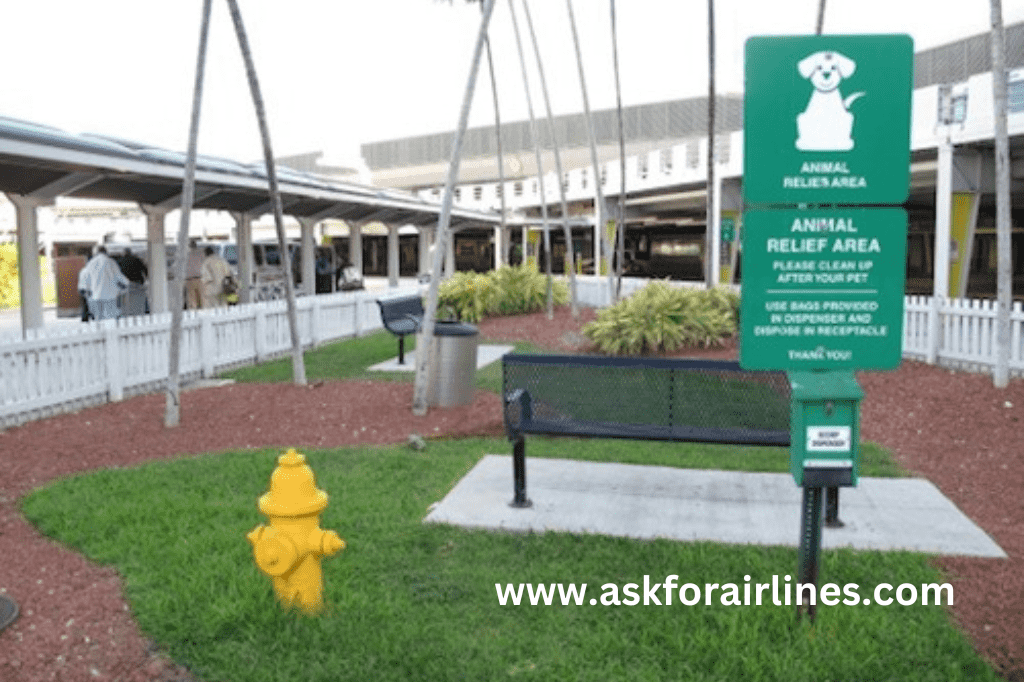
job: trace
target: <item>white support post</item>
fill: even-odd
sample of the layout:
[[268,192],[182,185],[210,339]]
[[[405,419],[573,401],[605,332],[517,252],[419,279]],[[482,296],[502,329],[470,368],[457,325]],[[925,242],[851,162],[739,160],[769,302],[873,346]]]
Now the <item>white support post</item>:
[[939,347],[940,311],[942,304],[948,296],[949,288],[949,271],[953,162],[953,145],[946,140],[939,143],[936,182],[936,216],[933,273],[933,289],[932,304],[929,316],[928,349],[927,362],[935,365]]
[[526,266],[528,260],[529,226],[525,223],[521,229],[521,261],[519,265]]
[[302,266],[300,275],[302,287],[307,295],[315,295],[315,244],[314,229],[317,221],[307,218],[299,217],[298,221],[300,225],[300,237]]
[[147,228],[148,269],[150,310],[152,314],[168,312],[169,308],[169,299],[165,220],[167,214],[170,210],[160,207],[140,204],[140,208],[146,216]]
[[353,222],[349,224],[349,260],[352,266],[354,266],[360,278],[364,276],[361,224]]
[[430,250],[434,242],[434,236],[435,228],[427,226],[419,226],[418,259],[419,263],[418,272],[419,276],[424,276],[428,274],[431,266]]
[[953,175],[953,145],[948,141],[942,141],[938,147],[938,154],[936,184],[936,221],[934,253],[934,272],[933,295],[944,298],[949,297],[949,287],[952,189]]
[[23,335],[27,335],[29,329],[40,329],[44,327],[41,280],[38,251],[39,237],[37,209],[41,206],[52,204],[52,200],[48,201],[37,198],[12,194],[8,194],[9,200],[14,204],[16,211],[18,251],[18,266],[21,308],[21,323]]
[[250,303],[252,299],[251,288],[254,283],[254,276],[255,270],[252,243],[252,214],[237,212],[232,212],[231,215],[236,224],[238,259],[238,271],[240,287],[239,292],[239,303],[243,304]]
[[388,284],[390,288],[397,288],[399,284],[399,226],[394,224],[387,225],[388,232],[387,237],[387,262]]
[[506,249],[505,247],[507,235],[507,230],[497,225],[494,229],[494,255],[493,268],[496,270],[508,264],[505,257]]

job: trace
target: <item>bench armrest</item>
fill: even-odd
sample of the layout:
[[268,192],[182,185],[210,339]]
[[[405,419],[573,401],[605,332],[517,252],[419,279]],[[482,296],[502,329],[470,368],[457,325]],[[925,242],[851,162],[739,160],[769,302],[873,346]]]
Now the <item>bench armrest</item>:
[[511,441],[517,440],[520,436],[523,426],[532,420],[532,402],[529,393],[524,389],[517,389],[504,396],[504,420],[507,437]]

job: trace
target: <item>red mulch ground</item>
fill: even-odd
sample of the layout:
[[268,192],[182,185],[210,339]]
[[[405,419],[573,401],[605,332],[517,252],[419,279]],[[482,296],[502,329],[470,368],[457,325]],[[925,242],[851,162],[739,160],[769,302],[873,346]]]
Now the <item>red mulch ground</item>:
[[[0,431],[0,587],[22,607],[19,620],[0,634],[0,680],[7,682],[123,680],[127,682],[184,682],[195,678],[165,658],[142,636],[128,610],[117,573],[98,566],[37,534],[17,512],[17,500],[29,490],[57,477],[96,468],[132,465],[144,460],[241,447],[334,447],[359,443],[400,443],[413,433],[424,435],[500,434],[501,418],[499,398],[479,391],[472,406],[433,410],[422,419],[411,415],[412,386],[405,383],[329,382],[305,388],[288,385],[235,385],[183,393],[180,429],[163,428],[163,395],[150,395]],[[994,389],[990,378],[905,362],[894,372],[860,374],[865,393],[862,416],[862,436],[891,448],[904,466],[932,481],[1006,550],[1008,561],[943,557],[935,560],[955,585],[954,617],[976,647],[1007,679],[1024,681],[1024,422],[1024,381],[1017,379],[1005,390]],[[528,339],[540,347],[568,352],[590,351],[579,329],[594,313],[584,309],[580,323],[572,320],[566,309],[558,309],[554,323],[541,314],[483,321],[480,334],[490,340]],[[734,348],[681,353],[703,357],[734,357]]]

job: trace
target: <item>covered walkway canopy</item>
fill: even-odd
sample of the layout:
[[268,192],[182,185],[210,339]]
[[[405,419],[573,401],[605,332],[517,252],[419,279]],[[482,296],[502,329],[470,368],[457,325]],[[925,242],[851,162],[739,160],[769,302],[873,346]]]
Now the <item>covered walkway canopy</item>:
[[[167,284],[164,218],[168,212],[181,208],[185,154],[123,139],[90,134],[74,135],[56,128],[0,116],[0,190],[8,196],[16,208],[19,263],[36,263],[39,241],[36,208],[52,204],[59,196],[138,203],[147,216],[153,311],[167,310]],[[284,212],[297,218],[302,228],[303,281],[313,281],[313,226],[324,219],[342,219],[357,225],[377,220],[395,227],[408,223],[421,227],[436,225],[441,206],[401,191],[380,189],[347,182],[335,181],[277,166],[277,176]],[[201,155],[197,159],[194,209],[230,211],[238,225],[241,281],[252,281],[251,220],[271,211],[265,164],[244,164],[226,159]],[[37,267],[19,267],[23,330],[43,326],[40,272]],[[453,207],[450,224],[453,230],[474,226],[493,226],[501,220],[497,214]]]

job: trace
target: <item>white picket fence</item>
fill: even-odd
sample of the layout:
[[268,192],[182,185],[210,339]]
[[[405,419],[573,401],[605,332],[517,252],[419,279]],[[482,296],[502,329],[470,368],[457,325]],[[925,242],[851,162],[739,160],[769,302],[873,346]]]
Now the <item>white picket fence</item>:
[[[167,377],[170,313],[30,332],[27,338],[0,339],[0,429],[35,419],[136,394],[161,390]],[[285,301],[281,300],[218,309],[187,312],[184,317],[180,369],[183,380],[214,376],[221,371],[290,353],[291,346]],[[996,356],[996,307],[992,301],[953,299],[935,304],[930,296],[906,296],[903,357],[974,371],[992,372]],[[357,335],[382,328],[376,298],[417,293],[415,287],[378,292],[352,292],[297,298],[300,336],[305,347]],[[1011,313],[1010,374],[1024,377],[1024,313],[1018,301]],[[585,306],[607,301],[607,279],[586,276],[580,279],[580,299]],[[629,293],[640,284],[624,281],[624,293]]]
[[[997,354],[997,305],[993,300],[956,299],[937,300],[926,296],[906,296],[903,341],[903,357],[971,371],[991,372],[995,366]],[[1024,312],[1018,300],[1012,305],[1010,317],[1010,338],[1009,369],[1012,376],[1024,376]]]
[[[0,429],[85,406],[120,400],[125,396],[162,390],[168,373],[171,314],[167,313],[83,324],[72,328],[31,330],[25,339],[7,339],[0,343]],[[214,376],[221,371],[290,353],[291,341],[285,301],[280,300],[184,313],[179,371],[184,380]],[[337,339],[361,335],[382,327],[376,299],[388,296],[417,293],[417,288],[370,293],[359,291],[296,298],[300,338],[306,347]]]

